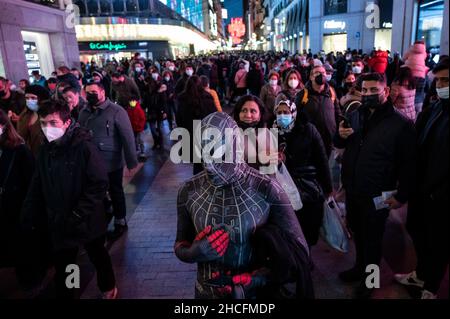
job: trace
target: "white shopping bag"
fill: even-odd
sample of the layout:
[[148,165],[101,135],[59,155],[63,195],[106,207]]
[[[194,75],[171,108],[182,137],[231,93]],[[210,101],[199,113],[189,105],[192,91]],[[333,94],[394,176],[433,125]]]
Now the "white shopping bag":
[[321,235],[324,240],[333,248],[339,251],[344,253],[348,252],[348,241],[351,236],[347,229],[343,218],[343,214],[340,209],[340,208],[332,196],[324,202],[324,214],[323,221],[321,229]]
[[280,168],[276,172],[276,178],[285,191],[290,201],[292,206],[295,211],[302,209],[303,205],[298,189],[291,177],[283,162]]

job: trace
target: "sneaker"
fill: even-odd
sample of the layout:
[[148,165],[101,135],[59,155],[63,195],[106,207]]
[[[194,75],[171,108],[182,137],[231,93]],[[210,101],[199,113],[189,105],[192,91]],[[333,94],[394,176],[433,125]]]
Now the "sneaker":
[[344,282],[348,283],[360,281],[363,279],[364,279],[364,272],[358,267],[354,267],[346,271],[339,273],[339,278]]
[[126,231],[128,227],[125,223],[125,225],[116,224],[114,225],[114,229],[113,231],[109,231],[107,235],[108,240],[113,241],[119,239]]
[[102,299],[117,299],[118,291],[117,287],[114,287],[112,290],[102,293]]
[[418,287],[423,288],[424,284],[424,281],[420,280],[417,276],[416,271],[415,271],[405,274],[395,274],[394,277],[397,282],[403,285],[408,286],[414,286]]
[[437,299],[437,295],[427,290],[423,290],[422,293],[421,299]]

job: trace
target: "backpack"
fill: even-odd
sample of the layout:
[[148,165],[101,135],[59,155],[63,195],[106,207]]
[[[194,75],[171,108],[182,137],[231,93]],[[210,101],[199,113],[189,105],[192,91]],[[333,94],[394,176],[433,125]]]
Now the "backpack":
[[[308,103],[309,99],[309,93],[307,88],[305,87],[303,91],[304,92],[303,97],[301,103],[302,105],[306,105]],[[330,86],[331,97],[333,104],[335,103],[336,99],[336,93],[333,87]]]

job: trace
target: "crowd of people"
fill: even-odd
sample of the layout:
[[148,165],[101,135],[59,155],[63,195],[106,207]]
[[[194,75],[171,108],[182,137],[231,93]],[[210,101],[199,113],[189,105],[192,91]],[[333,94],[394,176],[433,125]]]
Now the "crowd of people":
[[[276,164],[285,165],[301,196],[303,207],[295,212],[276,180],[257,171],[263,164],[256,161],[226,165],[194,164],[194,178],[181,187],[178,197],[178,224],[175,254],[183,261],[200,263],[195,296],[202,298],[214,298],[266,296],[287,297],[283,285],[288,281],[298,282],[294,296],[310,298],[314,296],[311,278],[311,249],[318,241],[326,199],[339,194],[345,198],[347,224],[354,236],[356,255],[354,267],[338,275],[345,282],[360,282],[354,297],[368,298],[373,291],[365,286],[366,265],[381,263],[382,240],[389,211],[408,204],[408,229],[413,240],[418,258],[417,270],[395,276],[398,283],[420,287],[422,298],[435,298],[448,264],[448,214],[440,207],[448,207],[448,153],[449,61],[446,55],[435,61],[422,42],[417,42],[402,56],[379,50],[366,54],[356,50],[325,54],[274,52],[221,53],[184,59],[146,60],[136,53],[132,59],[82,63],[80,69],[61,66],[47,79],[36,71],[32,73],[33,81],[23,79],[16,85],[0,76],[0,207],[3,230],[0,234],[5,248],[0,255],[0,267],[13,266],[23,287],[33,287],[44,277],[49,264],[55,265],[58,297],[73,297],[73,292],[65,286],[65,266],[76,262],[78,248],[83,245],[97,271],[97,283],[105,298],[116,298],[118,291],[110,258],[104,240],[117,240],[127,230],[126,205],[122,183],[124,167],[133,170],[150,155],[144,144],[145,131],[149,127],[155,152],[164,150],[165,126],[186,128],[193,138],[193,120],[202,120],[202,128],[278,128],[278,149],[274,151]],[[386,199],[383,208],[376,207],[373,200],[384,192],[395,191],[394,195]],[[338,185],[333,180],[329,163],[343,167]],[[243,142],[241,146],[245,155],[258,146]],[[275,239],[279,242],[275,247],[262,244]],[[223,198],[234,197],[235,202],[226,205]],[[258,266],[251,260],[253,255],[260,257]],[[108,223],[114,218],[113,229],[107,232]],[[230,287],[227,277],[240,291]],[[213,281],[228,283],[220,287]],[[254,239],[260,246],[251,247]]]

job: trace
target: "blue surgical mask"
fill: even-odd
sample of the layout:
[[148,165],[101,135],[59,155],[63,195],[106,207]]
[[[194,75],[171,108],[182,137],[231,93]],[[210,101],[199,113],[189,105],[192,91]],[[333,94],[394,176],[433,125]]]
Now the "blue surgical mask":
[[277,115],[277,124],[282,128],[286,128],[291,124],[293,119],[292,114],[280,114],[282,115]]
[[27,99],[26,102],[27,107],[32,111],[37,112],[39,108],[38,104],[38,100],[35,100]]

